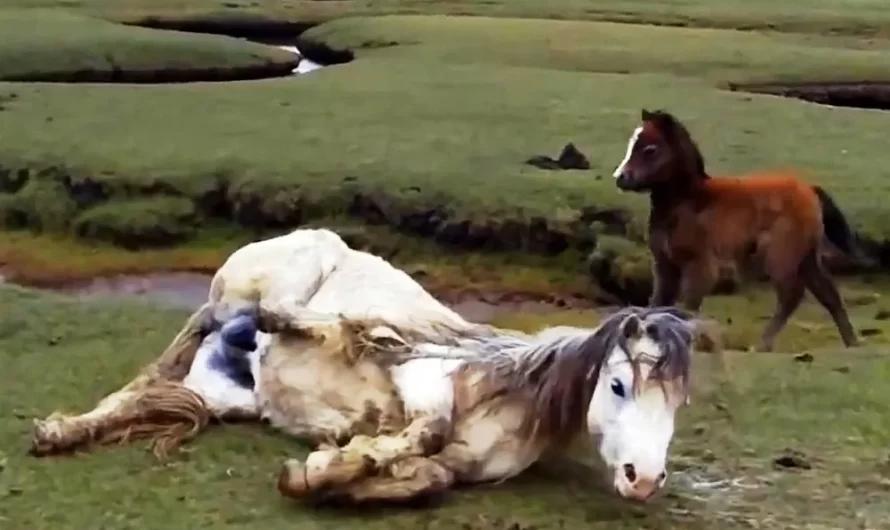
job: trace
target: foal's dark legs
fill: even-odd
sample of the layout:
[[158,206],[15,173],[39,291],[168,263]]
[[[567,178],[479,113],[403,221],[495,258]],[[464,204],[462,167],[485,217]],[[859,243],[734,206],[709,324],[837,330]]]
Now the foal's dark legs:
[[817,252],[813,252],[805,257],[800,268],[802,277],[806,286],[813,294],[820,304],[828,310],[840,333],[846,347],[851,347],[860,344],[850,321],[842,298],[833,279],[826,270]]
[[672,306],[676,303],[680,293],[681,277],[682,270],[677,266],[664,257],[653,254],[653,291],[649,301],[649,307]]
[[775,339],[777,335],[785,326],[789,318],[797,309],[800,305],[805,292],[805,287],[803,279],[795,275],[789,278],[773,278],[777,299],[777,307],[776,311],[767,324],[761,339],[760,351],[769,352],[773,350]]
[[686,309],[695,313],[699,312],[703,303],[705,297],[709,295],[713,290],[718,278],[718,271],[714,262],[706,257],[702,257],[697,260],[689,263],[683,268],[681,288],[684,300],[683,305]]

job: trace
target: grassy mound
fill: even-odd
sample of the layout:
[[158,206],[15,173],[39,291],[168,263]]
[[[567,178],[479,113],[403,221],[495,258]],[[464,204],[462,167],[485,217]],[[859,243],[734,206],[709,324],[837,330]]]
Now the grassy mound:
[[276,48],[220,36],[187,34],[128,26],[60,11],[46,10],[3,10],[0,14],[0,33],[4,36],[0,51],[0,81],[15,81],[164,83],[168,82],[236,80],[289,75],[297,62],[292,54]]
[[146,198],[106,203],[86,211],[74,220],[73,227],[76,235],[82,238],[109,242],[124,248],[136,248],[152,245],[168,246],[186,240],[194,234],[197,222],[197,215],[194,204],[185,198],[163,197]]
[[[6,287],[0,290],[4,316],[0,323],[0,359],[4,366],[0,381],[5,396],[0,405],[0,460],[4,465],[0,493],[11,502],[0,503],[0,520],[11,528],[81,529],[96,526],[120,529],[217,528],[263,527],[272,530],[298,527],[322,530],[350,527],[367,530],[429,528],[475,530],[585,528],[594,530],[751,528],[788,529],[810,527],[841,528],[855,522],[857,527],[876,528],[886,513],[886,442],[890,427],[886,410],[890,357],[869,352],[814,351],[813,363],[794,362],[789,355],[728,354],[722,359],[703,354],[695,359],[693,405],[681,412],[670,461],[669,493],[644,507],[615,502],[592,463],[590,448],[575,457],[586,464],[558,460],[500,485],[451,493],[441,506],[428,509],[351,513],[347,511],[313,509],[283,501],[274,490],[274,474],[284,458],[305,455],[305,450],[290,440],[253,425],[227,425],[211,429],[165,465],[158,465],[142,444],[101,450],[78,458],[33,459],[23,454],[32,417],[43,417],[55,409],[76,410],[92,406],[103,394],[125,382],[165,347],[186,314],[128,302],[84,301]],[[811,469],[776,467],[772,461],[793,450]],[[693,488],[694,482],[713,486]]]

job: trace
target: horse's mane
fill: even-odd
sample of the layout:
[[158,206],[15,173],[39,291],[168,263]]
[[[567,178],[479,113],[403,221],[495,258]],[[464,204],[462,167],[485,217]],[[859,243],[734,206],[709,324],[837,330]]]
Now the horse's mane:
[[692,165],[691,169],[695,171],[697,176],[701,176],[704,178],[710,178],[706,171],[705,166],[704,159],[700,149],[683,123],[671,113],[665,110],[656,110],[648,113],[650,119],[665,135],[665,137],[678,142],[681,150],[685,155],[691,159]]
[[595,330],[576,329],[562,333],[559,337],[541,336],[526,347],[506,351],[483,361],[494,363],[498,379],[504,381],[502,391],[529,392],[534,410],[527,415],[526,434],[558,440],[569,440],[583,424],[589,404],[597,385],[602,367],[617,346],[630,355],[628,341],[622,331],[622,325],[629,316],[637,316],[642,322],[642,327],[659,346],[663,354],[657,359],[651,359],[652,366],[649,377],[661,381],[680,379],[686,387],[691,363],[690,349],[694,336],[690,313],[674,308],[652,308],[626,307],[606,317]]

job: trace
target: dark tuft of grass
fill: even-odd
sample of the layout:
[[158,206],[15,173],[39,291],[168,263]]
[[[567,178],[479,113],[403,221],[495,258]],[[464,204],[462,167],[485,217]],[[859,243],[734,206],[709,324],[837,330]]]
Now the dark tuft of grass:
[[151,246],[170,246],[190,239],[200,227],[202,221],[192,201],[184,198],[164,197],[153,197],[109,202],[83,212],[72,223],[72,230],[80,238],[107,242],[128,249],[136,249]]

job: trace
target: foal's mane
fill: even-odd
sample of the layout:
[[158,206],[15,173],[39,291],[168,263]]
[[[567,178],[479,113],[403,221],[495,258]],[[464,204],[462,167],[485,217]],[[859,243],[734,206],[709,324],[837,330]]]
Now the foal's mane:
[[667,110],[644,111],[645,120],[653,124],[660,133],[670,142],[675,145],[683,156],[683,164],[686,170],[695,173],[689,177],[710,178],[706,171],[703,156],[697,144],[684,124]]
[[[591,333],[580,330],[554,339],[535,342],[522,352],[515,352],[511,369],[499,369],[501,376],[507,379],[508,390],[530,393],[533,408],[523,428],[527,435],[545,437],[553,440],[567,441],[582,427],[603,366],[617,346],[628,354],[628,361],[635,365],[648,362],[652,366],[647,378],[661,382],[679,380],[687,387],[691,363],[690,350],[694,341],[693,314],[671,307],[658,307],[652,308],[626,307],[610,315]],[[656,359],[631,358],[629,340],[624,333],[624,324],[631,315],[641,320],[640,332],[645,333],[658,344],[662,355]]]

